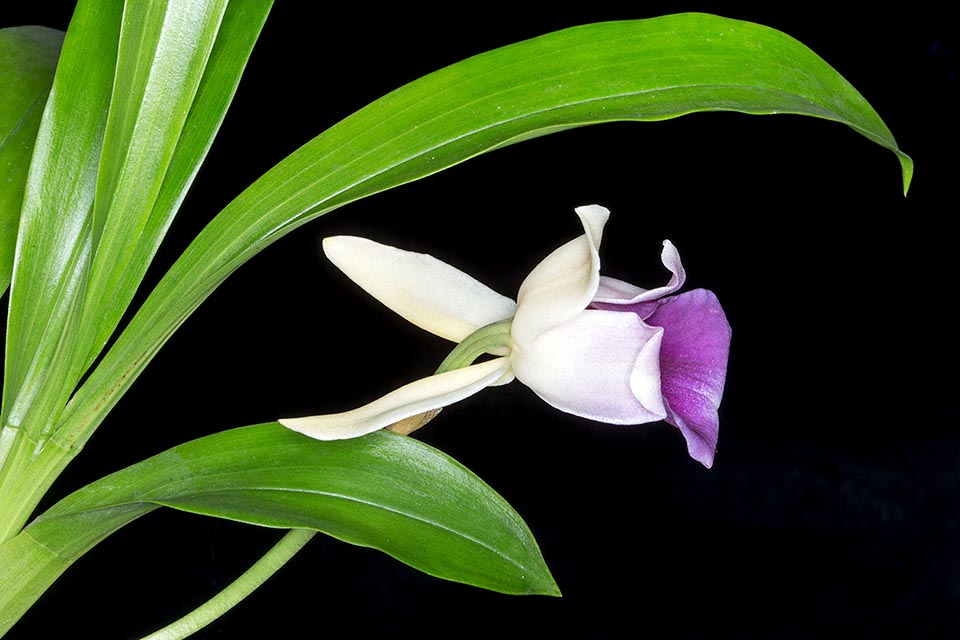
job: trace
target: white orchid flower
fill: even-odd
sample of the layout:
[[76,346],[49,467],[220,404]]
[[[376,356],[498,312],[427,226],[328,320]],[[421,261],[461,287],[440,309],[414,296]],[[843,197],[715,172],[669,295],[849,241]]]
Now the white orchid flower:
[[279,420],[282,425],[316,439],[327,440],[356,437],[438,409],[475,394],[486,387],[518,379],[548,403],[565,412],[606,423],[632,425],[664,420],[682,430],[691,456],[709,468],[713,463],[719,424],[717,412],[724,386],[731,331],[719,302],[711,292],[700,289],[674,296],[686,278],[677,250],[665,240],[661,259],[672,275],[667,285],[649,290],[600,275],[599,245],[610,211],[596,204],[575,209],[586,233],[558,248],[535,267],[521,285],[516,303],[455,268],[428,255],[404,251],[358,237],[341,236],[324,239],[323,247],[328,258],[358,285],[405,319],[438,336],[473,348],[469,360],[486,351],[498,357],[417,380],[363,407],[342,413]]

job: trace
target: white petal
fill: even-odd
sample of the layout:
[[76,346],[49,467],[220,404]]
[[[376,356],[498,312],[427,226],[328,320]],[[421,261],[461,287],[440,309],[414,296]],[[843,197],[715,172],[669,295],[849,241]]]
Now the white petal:
[[644,289],[623,281],[604,276],[600,278],[599,286],[593,299],[595,303],[632,304],[657,300],[678,290],[685,283],[685,271],[682,265],[677,248],[668,240],[664,240],[661,258],[664,265],[672,274],[668,284],[651,290]]
[[635,313],[595,310],[585,310],[571,321],[540,336],[529,351],[515,349],[511,357],[515,376],[551,405],[563,411],[597,421],[616,424],[638,424],[664,419],[667,415],[661,388],[659,357],[663,328],[645,325]]
[[488,324],[511,317],[517,305],[510,299],[501,295],[459,270],[429,255],[405,251],[362,238],[349,236],[327,237],[323,242],[323,248],[328,258],[353,281],[375,298],[410,322],[434,334],[458,343],[474,331]]
[[472,395],[497,382],[508,372],[510,365],[507,358],[501,357],[489,361],[421,379],[406,385],[362,407],[342,413],[299,418],[279,419],[280,424],[290,429],[319,440],[334,440],[358,437],[386,427],[403,419],[451,404]]
[[577,207],[576,212],[580,218],[586,234],[565,244],[550,254],[533,269],[520,287],[516,315],[512,325],[511,333],[514,343],[522,349],[530,346],[542,334],[570,320],[586,308],[593,298],[599,284],[600,261],[598,252],[604,226],[610,214],[606,208],[596,205]]

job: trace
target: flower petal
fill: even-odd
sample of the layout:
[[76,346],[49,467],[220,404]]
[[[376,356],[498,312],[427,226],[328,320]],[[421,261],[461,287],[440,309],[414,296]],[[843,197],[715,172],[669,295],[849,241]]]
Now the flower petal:
[[528,351],[515,349],[511,356],[515,376],[548,403],[565,412],[602,422],[617,424],[639,424],[664,419],[667,415],[660,387],[659,350],[663,329],[647,326],[635,314],[592,310],[585,310],[570,321],[540,336]]
[[679,428],[685,437],[690,455],[708,468],[712,466],[717,442],[719,425],[718,410],[724,387],[731,336],[731,329],[718,300],[712,292],[701,288],[659,301],[659,308],[646,320],[649,324],[663,328],[664,332],[660,353],[660,364],[663,394],[667,402],[669,415],[665,420]]
[[429,255],[406,251],[350,235],[324,238],[323,247],[328,258],[352,280],[372,296],[410,322],[434,334],[458,343],[474,331],[488,324],[512,317],[516,306],[512,300],[499,294],[461,271]]
[[319,440],[334,440],[358,437],[385,427],[409,417],[446,406],[470,396],[495,383],[509,370],[510,365],[506,356],[429,377],[408,384],[362,407],[347,412],[299,418],[279,419],[280,424],[290,429]]
[[[661,255],[661,259],[664,265],[672,274],[668,284],[651,290],[647,290],[626,282],[601,275],[599,286],[593,298],[593,304],[595,308],[624,311],[628,310],[636,313],[645,319],[655,310],[656,306],[651,303],[678,290],[685,283],[685,271],[682,265],[678,252],[675,247],[669,240],[664,240]],[[629,309],[623,309],[624,305],[637,305]],[[618,310],[614,305],[621,306]]]
[[542,334],[569,321],[588,306],[598,288],[600,264],[598,250],[601,240],[603,228],[609,216],[609,211],[601,205],[577,207],[576,211],[584,227],[585,234],[559,247],[536,266],[526,278],[519,289],[517,309],[511,332],[514,342],[521,348],[528,348]]

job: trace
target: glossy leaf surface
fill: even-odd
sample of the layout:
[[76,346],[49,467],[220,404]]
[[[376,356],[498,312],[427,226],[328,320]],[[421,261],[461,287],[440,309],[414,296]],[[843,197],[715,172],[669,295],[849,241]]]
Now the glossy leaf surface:
[[[5,391],[5,416],[12,425],[23,425],[37,439],[46,431],[41,419],[29,420],[32,411],[45,416],[57,413],[115,328],[141,280],[219,128],[250,53],[271,6],[268,0],[227,5],[226,0],[157,0],[148,3],[80,2],[71,27],[45,127],[50,139],[41,138],[42,157],[35,161],[23,234],[38,240],[18,266],[15,301],[12,307]],[[83,194],[73,203],[50,198],[55,193],[72,192]],[[55,282],[54,295],[36,283]],[[58,224],[50,221],[50,211],[63,216]],[[103,51],[89,50],[93,42]],[[63,156],[76,160],[64,165]]]
[[15,534],[51,481],[75,453],[46,443],[48,435],[78,383],[120,321],[217,132],[272,4],[271,0],[227,3],[223,0],[155,0],[136,2],[82,0],[73,15],[40,131],[24,199],[19,242],[30,250],[19,252],[14,268],[6,348],[0,453],[0,501],[10,515],[0,521],[0,540]]
[[0,85],[3,89],[3,98],[0,102],[0,294],[4,293],[10,280],[23,191],[35,138],[52,81],[64,34],[60,31],[43,27],[30,26],[0,29]]
[[[122,3],[111,0],[101,3],[84,1],[77,6],[63,45],[57,71],[37,137],[21,212],[18,246],[28,248],[19,251],[13,269],[6,343],[2,417],[4,429],[22,429],[34,440],[49,426],[57,396],[64,396],[60,383],[70,375],[61,367],[55,381],[48,374],[51,363],[71,359],[69,345],[73,338],[71,319],[79,308],[86,269],[90,257],[89,216],[94,202],[96,173],[116,59],[116,46]],[[38,416],[36,424],[30,424],[32,414]]]
[[[269,527],[314,529],[354,544],[376,548],[431,575],[505,593],[559,595],[530,530],[510,506],[476,476],[444,454],[416,440],[384,432],[341,442],[317,442],[272,423],[227,431],[189,442],[86,486],[54,506],[0,549],[0,565],[13,572],[3,580],[16,580],[20,592],[39,595],[70,563],[114,530],[160,505]],[[7,602],[0,595],[0,617],[19,615],[30,603],[15,599],[16,589],[10,589]]]

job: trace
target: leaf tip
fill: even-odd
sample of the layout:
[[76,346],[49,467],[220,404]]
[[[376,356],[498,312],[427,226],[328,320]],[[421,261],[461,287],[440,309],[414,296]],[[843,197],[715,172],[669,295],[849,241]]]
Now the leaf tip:
[[536,568],[535,575],[523,576],[527,583],[527,587],[523,594],[528,595],[558,597],[562,597],[561,591],[545,562],[541,560],[540,565]]
[[912,181],[914,170],[914,162],[910,156],[901,152],[898,152],[898,156],[900,161],[902,174],[903,188],[903,193],[906,198]]

